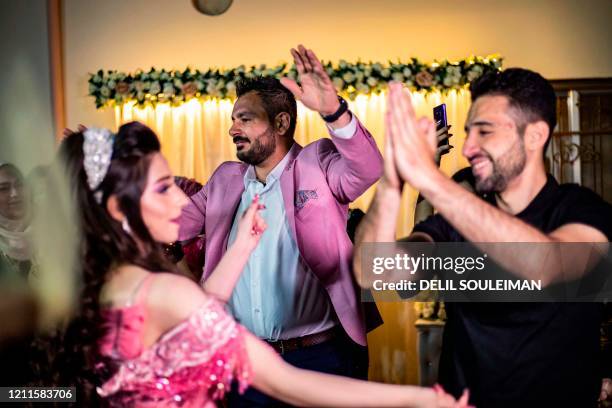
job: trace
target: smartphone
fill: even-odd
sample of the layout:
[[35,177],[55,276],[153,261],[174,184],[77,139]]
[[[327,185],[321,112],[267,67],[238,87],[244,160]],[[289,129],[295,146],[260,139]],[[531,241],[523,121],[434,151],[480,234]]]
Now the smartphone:
[[[433,108],[434,121],[436,125],[436,131],[448,125],[447,118],[446,108],[446,104],[442,104],[437,106]],[[450,144],[449,143],[448,137],[446,139],[440,142],[439,146]]]

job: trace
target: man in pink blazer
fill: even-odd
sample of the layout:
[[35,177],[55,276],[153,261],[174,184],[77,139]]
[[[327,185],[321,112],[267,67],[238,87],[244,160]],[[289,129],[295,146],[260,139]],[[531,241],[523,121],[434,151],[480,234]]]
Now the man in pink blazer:
[[[300,85],[290,79],[258,78],[240,83],[237,88],[238,97],[232,113],[233,124],[229,132],[237,148],[237,155],[241,162],[225,162],[219,166],[201,191],[195,195],[181,217],[180,240],[187,240],[203,233],[206,239],[203,283],[219,262],[228,245],[233,243],[237,222],[243,211],[256,196],[266,207],[262,214],[268,226],[237,283],[228,305],[236,318],[251,331],[268,342],[288,361],[300,367],[344,375],[359,376],[354,369],[355,349],[359,349],[367,361],[366,336],[363,312],[351,270],[352,244],[346,232],[348,205],[379,179],[382,173],[382,157],[371,135],[348,109],[345,101],[337,96],[334,86],[314,53],[301,46],[291,50],[298,71]],[[327,123],[331,139],[324,138],[303,147],[293,140],[297,114],[296,97],[306,107],[318,112]],[[249,390],[245,399],[230,399],[232,405],[263,406],[277,403]]]

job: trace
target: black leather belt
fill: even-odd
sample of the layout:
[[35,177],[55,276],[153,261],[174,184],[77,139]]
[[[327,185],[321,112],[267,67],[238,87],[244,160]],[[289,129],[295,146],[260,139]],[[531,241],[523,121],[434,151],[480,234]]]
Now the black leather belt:
[[275,350],[279,354],[283,354],[300,349],[324,343],[337,337],[339,331],[336,326],[325,331],[291,339],[274,341],[267,341]]

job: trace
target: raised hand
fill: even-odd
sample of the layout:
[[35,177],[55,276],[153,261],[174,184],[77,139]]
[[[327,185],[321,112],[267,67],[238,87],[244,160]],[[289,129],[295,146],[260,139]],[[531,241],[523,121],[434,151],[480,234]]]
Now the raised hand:
[[256,196],[253,200],[251,204],[245,212],[239,222],[236,241],[240,242],[244,245],[243,248],[250,251],[256,247],[262,234],[266,230],[267,226],[264,220],[261,216],[260,211],[265,209],[265,206],[259,202],[259,196]]
[[306,49],[303,45],[299,45],[296,49],[291,49],[291,53],[293,57],[298,73],[298,79],[301,86],[291,79],[286,77],[280,80],[283,85],[293,93],[296,99],[301,101],[303,105],[310,109],[318,112],[323,115],[330,115],[336,112],[340,106],[338,99],[336,90],[330,78],[323,67],[320,61],[312,50]]
[[397,171],[401,179],[407,182],[419,191],[424,184],[429,182],[432,176],[439,172],[435,159],[438,145],[434,123],[430,119],[424,118],[417,119],[409,95],[402,87],[401,83],[391,83],[389,87],[388,110],[386,117],[386,126],[391,137]]

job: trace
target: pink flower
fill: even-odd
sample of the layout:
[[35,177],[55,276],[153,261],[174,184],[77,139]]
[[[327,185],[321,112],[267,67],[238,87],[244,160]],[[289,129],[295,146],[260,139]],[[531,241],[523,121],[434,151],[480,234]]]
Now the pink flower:
[[129,91],[129,85],[125,82],[121,81],[123,82],[118,82],[116,86],[116,92],[119,94],[124,95],[128,93]]
[[194,96],[198,90],[196,84],[193,82],[186,82],[182,87],[182,91],[186,98],[189,97]]
[[433,77],[429,72],[425,71],[421,71],[416,74],[415,79],[418,85],[422,87],[430,87],[433,83]]

